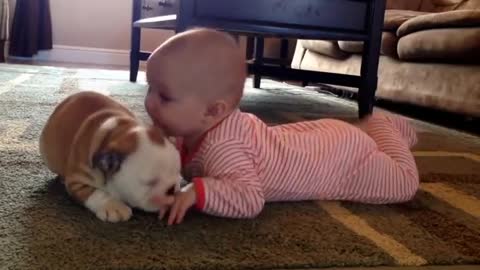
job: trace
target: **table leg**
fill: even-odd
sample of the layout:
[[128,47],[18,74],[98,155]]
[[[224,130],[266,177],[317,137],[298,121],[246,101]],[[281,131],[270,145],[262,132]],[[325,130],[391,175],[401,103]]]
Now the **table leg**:
[[139,69],[140,53],[140,48],[141,30],[140,28],[132,27],[131,41],[130,62],[130,81],[132,82],[136,82]]
[[253,58],[255,42],[255,38],[250,36],[247,37],[246,46],[246,60],[249,60]]
[[[255,55],[254,64],[257,65],[262,65],[263,60],[264,46],[264,38],[262,37],[255,37],[255,49],[254,51]],[[260,88],[261,76],[256,74],[254,74],[254,78],[253,85],[254,88]]]
[[[136,82],[139,68],[140,56],[141,31],[141,28],[131,26],[131,36],[130,59],[130,82]],[[142,2],[137,0],[133,0],[132,3],[132,23],[140,19],[141,15],[142,6]]]
[[[289,40],[287,39],[281,39],[280,52],[280,56],[281,60],[284,61],[288,58]],[[286,67],[284,63],[285,62],[282,62],[282,67]]]
[[0,63],[6,62],[5,61],[5,57],[4,48],[5,42],[4,40],[0,40]]
[[377,87],[378,79],[377,75],[378,71],[379,58],[381,42],[382,29],[384,18],[385,0],[376,0],[371,9],[370,23],[371,27],[369,30],[370,31],[369,38],[364,44],[364,48],[362,56],[361,74],[361,84],[359,88],[358,97],[359,118],[362,118],[372,113],[374,105],[375,95]]

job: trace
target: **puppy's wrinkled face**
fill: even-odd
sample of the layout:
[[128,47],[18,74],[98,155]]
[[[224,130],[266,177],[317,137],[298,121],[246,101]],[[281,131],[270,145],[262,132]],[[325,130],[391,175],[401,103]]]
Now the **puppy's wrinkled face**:
[[[111,195],[133,207],[146,211],[153,212],[159,211],[159,207],[151,203],[150,200],[153,194],[165,194],[172,193],[180,189],[181,174],[180,155],[172,142],[166,138],[158,128],[137,126],[129,130],[117,139],[113,141],[112,145],[108,146],[106,152],[109,153],[121,153],[121,164],[110,176],[106,183],[106,189]],[[105,156],[115,161],[118,158],[112,158],[110,154]]]

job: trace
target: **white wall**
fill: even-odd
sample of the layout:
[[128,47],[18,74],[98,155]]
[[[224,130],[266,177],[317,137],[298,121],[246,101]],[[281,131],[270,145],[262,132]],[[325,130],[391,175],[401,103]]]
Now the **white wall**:
[[[100,61],[113,61],[105,64],[128,64],[128,52],[130,48],[131,16],[132,0],[50,0],[50,6],[52,21],[54,51],[62,51],[62,53],[48,52],[43,54],[39,57],[54,61],[63,60],[58,58],[65,58],[65,56],[72,55],[71,59],[65,59],[65,61],[73,62],[85,60],[82,53],[88,52],[92,58],[96,55],[91,52],[97,51],[100,53],[112,53],[109,57],[104,58]],[[141,46],[142,50],[151,51],[173,34],[173,31],[168,31],[145,29],[142,32],[142,39]],[[266,45],[267,55],[274,54],[278,54],[277,41],[269,41]],[[11,9],[11,18],[13,21],[16,0],[9,0]],[[56,59],[47,59],[52,57]]]
[[[131,10],[132,0],[50,0],[54,44],[61,45],[100,48],[120,50],[129,50],[130,44]],[[142,49],[151,50],[160,44],[173,33],[169,31],[147,30],[143,31],[142,44]]]
[[[120,50],[128,50],[130,46],[130,36],[131,10],[132,0],[50,0],[50,7],[52,20],[53,42],[56,45],[87,47]],[[142,49],[150,50],[162,42],[171,35],[171,31],[145,30],[143,32]],[[9,0],[11,12],[10,18],[13,21],[16,0]]]

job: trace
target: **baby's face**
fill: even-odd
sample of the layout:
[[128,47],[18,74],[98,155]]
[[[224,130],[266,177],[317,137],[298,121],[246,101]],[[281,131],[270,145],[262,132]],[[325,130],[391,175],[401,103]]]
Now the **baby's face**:
[[201,127],[202,121],[202,117],[205,107],[203,103],[190,92],[179,88],[174,77],[160,77],[150,76],[149,81],[149,88],[145,100],[146,111],[156,126],[163,128],[169,136],[187,136],[195,132]]
[[243,82],[245,75],[244,55],[238,49],[235,42],[223,35],[206,31],[188,32],[175,36],[154,51],[148,61],[146,74],[149,85],[149,90],[145,100],[145,107],[154,124],[164,129],[169,136],[182,137],[196,137],[223,117],[231,107],[235,107],[234,100],[231,89],[238,89],[238,84]]

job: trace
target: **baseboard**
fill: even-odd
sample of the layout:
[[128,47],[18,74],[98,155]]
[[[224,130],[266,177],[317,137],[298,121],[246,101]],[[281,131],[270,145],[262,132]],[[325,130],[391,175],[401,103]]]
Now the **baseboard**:
[[31,58],[16,57],[8,56],[12,59],[27,59],[35,61],[44,61],[61,62],[85,64],[90,64],[124,66],[129,66],[130,52],[127,50],[120,50],[97,48],[72,46],[58,45],[54,45],[52,50],[38,51],[40,52]]

